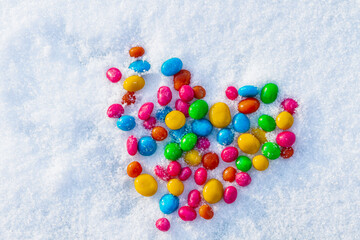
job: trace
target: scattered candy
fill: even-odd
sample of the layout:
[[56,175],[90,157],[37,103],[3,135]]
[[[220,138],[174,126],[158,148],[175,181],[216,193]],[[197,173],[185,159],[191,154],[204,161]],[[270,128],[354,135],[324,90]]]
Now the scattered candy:
[[237,113],[233,118],[232,123],[233,127],[236,132],[244,133],[248,131],[250,128],[250,121],[248,117],[245,114],[241,113]]
[[179,96],[182,100],[186,102],[190,102],[194,97],[194,92],[192,88],[188,85],[183,85],[179,90]]
[[174,111],[172,111],[166,115],[165,122],[165,123],[169,129],[176,130],[181,128],[185,125],[186,121],[185,115],[181,112],[176,110]]
[[132,156],[136,155],[137,151],[138,151],[138,147],[137,138],[134,136],[132,135],[128,137],[126,145],[127,147],[127,152]]
[[139,162],[135,161],[131,162],[127,167],[127,173],[129,177],[134,178],[135,178],[141,174],[142,170],[141,164]]
[[289,131],[286,131],[279,133],[276,138],[276,142],[282,147],[290,147],[295,143],[296,137],[294,133]]
[[236,164],[237,169],[243,172],[246,172],[250,170],[252,166],[252,163],[249,157],[245,156],[239,156],[236,160],[235,164]]
[[122,99],[121,103],[123,104],[130,105],[135,103],[136,101],[135,93],[133,92],[128,92],[130,91],[126,92],[122,98]]
[[282,101],[281,105],[283,109],[291,114],[294,114],[297,107],[298,107],[298,104],[294,99],[288,98]]
[[181,128],[177,130],[170,130],[169,133],[172,138],[173,141],[177,143],[180,143],[183,136],[189,132],[189,130],[188,125],[187,127],[186,125]]
[[151,66],[150,65],[147,61],[142,60],[138,60],[133,62],[129,65],[129,69],[130,69],[138,73],[142,73],[148,71],[149,71]]
[[276,124],[280,129],[285,130],[289,129],[293,125],[294,119],[292,115],[288,112],[286,111],[282,111],[276,118]]
[[169,223],[168,219],[165,218],[161,218],[157,220],[156,223],[156,227],[161,231],[165,232],[169,230],[170,228],[170,221]]
[[266,133],[265,131],[259,128],[255,128],[251,130],[251,134],[252,134],[258,139],[261,144],[265,144],[263,143],[267,142]]
[[179,206],[179,199],[178,197],[171,194],[166,194],[164,195],[163,195],[159,202],[160,210],[165,214],[170,214],[177,210]]
[[171,76],[176,74],[181,70],[183,65],[182,61],[178,58],[173,58],[169,59],[162,64],[161,69],[162,74],[166,76]]
[[208,104],[203,100],[197,100],[191,104],[189,108],[189,116],[194,119],[201,119],[205,117],[208,111]]
[[146,129],[148,129],[148,130],[153,128],[156,124],[156,119],[154,117],[150,117],[150,118],[144,121],[143,123],[143,127]]
[[287,148],[282,148],[281,151],[281,157],[285,159],[292,157],[292,156],[294,153],[294,151],[292,147],[285,147]]
[[230,162],[235,161],[235,160],[238,156],[239,152],[238,154],[238,149],[234,147],[227,147],[223,149],[221,153],[221,157],[224,162]]
[[231,167],[227,167],[223,172],[223,179],[224,181],[233,182],[235,180],[236,170],[235,168]]
[[140,107],[140,108],[138,112],[138,118],[142,120],[146,120],[149,119],[152,112],[154,108],[154,104],[152,102],[148,102],[144,104]]
[[209,120],[205,119],[201,119],[193,121],[192,126],[192,130],[196,135],[206,137],[204,136],[208,136],[212,131],[213,127]]
[[196,211],[192,208],[188,206],[184,206],[182,207],[178,210],[178,214],[180,218],[184,221],[191,221],[195,220],[197,216]]
[[271,116],[263,114],[258,119],[258,125],[266,132],[270,132],[276,129],[276,125],[275,121]]
[[185,117],[189,117],[189,110],[190,104],[180,99],[178,99],[175,103],[175,109],[182,112],[185,116]]
[[218,202],[222,199],[223,195],[223,186],[221,182],[216,179],[210,179],[205,185],[203,189],[203,196],[205,200],[206,201],[211,204],[217,203]]
[[262,154],[269,159],[274,160],[278,158],[280,156],[281,152],[279,145],[275,143],[271,142],[266,142],[262,147]]
[[178,176],[181,171],[181,167],[180,163],[177,162],[177,161],[173,161],[169,163],[167,169],[167,173],[171,176],[176,177],[174,176]]
[[167,188],[170,193],[176,196],[180,196],[183,193],[184,187],[183,183],[180,180],[176,179],[171,179],[167,184]]
[[219,164],[219,158],[217,154],[213,152],[208,152],[210,153],[206,153],[202,158],[202,160],[203,166],[207,169],[212,170],[216,168]]
[[107,78],[112,82],[115,83],[121,80],[122,75],[119,69],[115,68],[112,68],[108,69],[108,70],[106,74]]
[[255,169],[259,171],[263,171],[267,169],[269,165],[269,161],[268,160],[265,156],[261,155],[260,155],[253,157],[252,163]]
[[251,178],[249,174],[245,172],[239,172],[238,174],[237,172],[235,179],[238,185],[244,187],[250,184],[251,182]]
[[162,106],[166,106],[172,99],[172,93],[169,87],[165,86],[163,86],[159,88],[157,93],[158,103]]
[[181,181],[185,181],[191,176],[192,172],[192,171],[189,167],[185,167],[181,169],[179,176],[178,176]]
[[175,90],[179,91],[180,88],[184,85],[188,85],[190,84],[191,74],[188,70],[183,69],[178,72],[178,73],[174,75],[174,80],[173,78],[174,86]]
[[139,174],[141,175],[137,176],[134,182],[134,185],[137,192],[142,195],[146,197],[149,197],[154,195],[157,191],[157,186],[158,188],[157,181],[151,175],[147,174]]
[[168,144],[167,144],[164,151],[164,155],[166,159],[171,160],[176,160],[180,158],[182,154],[182,151],[179,145],[180,144],[174,143],[170,143]]
[[209,113],[209,119],[213,126],[219,128],[224,128],[228,126],[230,124],[231,120],[231,114],[228,105],[222,102],[217,102],[219,103],[216,103],[210,108]]
[[256,112],[260,106],[260,102],[255,98],[250,98],[252,97],[248,98],[247,98],[240,101],[238,105],[238,111],[241,113],[246,114],[250,114]]
[[201,86],[195,86],[194,88],[193,86],[194,96],[197,99],[201,99],[205,97],[206,95],[206,90]]
[[188,152],[185,155],[184,160],[188,165],[195,166],[199,165],[201,162],[201,158],[202,160],[201,154],[196,150],[192,150]]
[[247,133],[240,135],[238,139],[238,145],[241,150],[245,153],[252,154],[254,154],[259,150],[260,146],[260,142],[254,135]]
[[233,100],[235,100],[238,96],[238,92],[236,88],[232,86],[230,86],[226,89],[225,93],[228,99]]
[[276,84],[272,83],[268,83],[263,87],[261,91],[261,95],[260,97],[262,102],[266,104],[268,104],[274,102],[276,100],[278,92],[278,88]]
[[193,208],[197,208],[199,205],[201,201],[201,195],[199,191],[195,189],[193,190],[191,190],[188,195],[188,205]]
[[203,218],[207,220],[209,220],[213,218],[214,214],[214,213],[212,209],[209,205],[205,204],[206,205],[202,205],[199,209],[199,215]]
[[225,146],[229,145],[233,142],[234,138],[234,134],[230,129],[226,128],[224,128],[219,131],[217,135],[217,142],[222,145]]
[[194,178],[196,184],[198,185],[202,185],[206,182],[207,178],[207,172],[205,168],[199,167],[201,168],[199,168],[195,171]]
[[156,144],[155,140],[148,136],[140,138],[140,139],[138,143],[138,151],[141,155],[146,156],[150,156],[155,152],[157,148],[157,144]]
[[254,97],[258,94],[258,90],[257,87],[251,85],[248,85],[244,86],[238,89],[238,94],[243,97]]
[[203,137],[199,137],[197,142],[196,147],[197,148],[200,150],[205,150],[209,148],[210,146],[210,142],[207,138]]
[[127,115],[124,115],[118,119],[117,123],[117,127],[122,130],[124,131],[128,131],[132,130],[135,126],[136,125],[135,120],[135,118],[131,116]]
[[180,146],[183,151],[188,151],[192,150],[195,146],[197,142],[197,138],[196,134],[192,133],[188,133],[183,137],[181,141]]
[[139,76],[135,75],[133,76],[129,76],[131,77],[126,78],[123,84],[124,89],[130,92],[135,92],[140,90],[145,86],[145,82],[143,78]]
[[145,52],[144,48],[143,48],[139,46],[135,47],[134,47],[129,50],[129,55],[132,57],[136,57],[134,58],[141,57]]
[[168,106],[163,107],[165,108],[159,109],[156,113],[156,119],[162,122],[164,122],[167,115],[167,114],[171,112],[173,110]]
[[159,126],[152,128],[151,134],[152,138],[157,141],[162,141],[166,139],[168,135],[168,133],[166,129],[160,126]]
[[123,109],[122,105],[118,104],[113,104],[108,108],[107,113],[108,117],[111,118],[120,118],[124,112],[124,107]]
[[171,177],[165,170],[162,166],[156,165],[154,169],[154,172],[157,177],[164,181],[168,181],[172,178]]
[[225,203],[230,204],[234,202],[236,200],[237,196],[237,189],[233,186],[228,186],[224,191],[224,196],[223,196]]

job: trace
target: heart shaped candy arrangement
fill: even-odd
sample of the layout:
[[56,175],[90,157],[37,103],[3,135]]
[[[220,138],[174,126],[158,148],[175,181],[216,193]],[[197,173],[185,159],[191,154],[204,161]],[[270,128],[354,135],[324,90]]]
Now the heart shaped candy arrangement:
[[[229,205],[237,199],[237,189],[232,184],[224,189],[222,182],[217,179],[208,179],[208,173],[219,166],[219,157],[217,153],[208,151],[210,144],[208,137],[213,131],[214,127],[219,129],[216,139],[222,150],[220,156],[223,161],[234,166],[229,166],[223,170],[223,180],[231,183],[235,181],[239,187],[245,187],[251,183],[251,177],[247,172],[252,168],[262,172],[268,168],[269,160],[274,160],[280,157],[289,159],[294,153],[292,146],[295,141],[295,134],[288,130],[293,124],[294,120],[293,115],[298,105],[295,100],[288,98],[282,101],[281,106],[283,111],[278,114],[276,119],[266,114],[261,115],[258,119],[257,127],[252,128],[248,116],[258,110],[261,103],[256,97],[260,95],[260,99],[263,104],[271,104],[276,100],[278,93],[278,86],[273,83],[269,83],[262,87],[260,93],[257,87],[249,85],[243,86],[238,89],[232,86],[228,87],[225,92],[227,99],[235,101],[240,94],[241,100],[238,104],[238,113],[232,118],[228,104],[221,102],[215,103],[210,108],[204,99],[206,92],[204,88],[200,86],[190,87],[191,73],[182,68],[182,61],[178,58],[171,58],[162,64],[161,73],[166,76],[173,76],[174,88],[178,92],[179,98],[175,104],[175,110],[168,106],[173,97],[171,89],[167,86],[160,87],[157,94],[157,102],[161,106],[152,117],[155,106],[152,102],[143,103],[138,112],[138,118],[143,121],[143,127],[151,132],[150,136],[137,137],[132,135],[128,137],[126,146],[129,154],[133,156],[138,153],[143,156],[151,156],[157,149],[157,141],[162,141],[171,138],[164,150],[164,157],[170,161],[166,169],[158,164],[154,170],[155,177],[150,173],[142,173],[142,165],[136,161],[129,163],[127,170],[128,177],[135,178],[134,184],[136,191],[140,194],[147,197],[153,196],[157,192],[159,180],[167,182],[167,188],[170,193],[163,195],[159,202],[160,210],[165,214],[170,214],[178,210],[179,217],[185,221],[193,221],[197,216],[197,207],[200,216],[205,219],[211,219],[214,213],[210,205],[218,202],[222,199]],[[129,65],[136,74],[125,79],[123,86],[128,92],[123,96],[121,103],[126,106],[136,102],[135,94],[143,88],[146,82],[141,76],[151,68],[150,64],[146,61],[139,59]],[[124,115],[124,107],[119,104],[113,104],[108,109],[107,113],[110,118],[117,118],[117,127],[123,131],[131,131],[136,125],[134,116]],[[188,206],[179,206],[179,198],[184,190],[184,185],[192,175],[197,185],[202,186],[202,194],[196,189],[189,191],[187,198]],[[121,80],[122,75],[119,69],[111,68],[106,73],[107,77],[111,82],[115,83]],[[161,218],[156,221],[156,227],[162,231],[168,231],[171,223],[165,218]],[[145,52],[142,47],[135,47],[130,49],[129,53],[131,57],[140,58]],[[266,133],[274,131],[277,127],[283,131],[277,134],[276,143],[267,141]],[[235,133],[239,133],[237,144],[239,149],[230,145],[234,142]],[[167,129],[161,126],[157,126],[157,122],[165,122]],[[183,157],[182,166],[178,160]],[[257,154],[261,150],[261,154]]]

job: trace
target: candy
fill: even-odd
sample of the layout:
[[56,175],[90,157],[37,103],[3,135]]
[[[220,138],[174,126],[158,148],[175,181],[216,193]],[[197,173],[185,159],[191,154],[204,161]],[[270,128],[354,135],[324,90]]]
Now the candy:
[[167,106],[163,108],[158,110],[156,113],[156,119],[162,122],[164,122],[167,114],[171,112],[173,110],[168,106]]
[[223,149],[221,153],[221,157],[224,162],[230,162],[235,161],[235,160],[238,156],[238,149],[234,147],[230,147],[232,146],[228,147],[227,147]]
[[238,89],[238,94],[243,97],[254,97],[258,94],[258,90],[257,87],[251,85],[248,85],[244,86]]
[[182,151],[179,145],[180,144],[174,143],[170,143],[168,144],[167,144],[164,151],[164,155],[166,159],[171,160],[176,160],[181,157],[182,153]]
[[178,143],[180,143],[183,136],[189,132],[189,129],[187,125],[186,125],[181,128],[177,130],[170,130],[169,133],[172,138],[172,140]]
[[181,181],[185,181],[191,176],[192,172],[192,171],[189,167],[185,167],[181,169],[179,176],[178,176]]
[[123,104],[130,105],[135,103],[136,101],[135,93],[133,92],[126,92],[122,98],[122,99],[121,103]]
[[162,106],[166,106],[172,99],[172,93],[169,87],[165,86],[163,86],[159,88],[157,93],[158,103]]
[[127,151],[129,154],[129,155],[133,156],[137,153],[138,147],[137,138],[134,136],[132,135],[128,137],[126,145],[127,147]]
[[251,178],[249,174],[245,172],[239,172],[238,174],[237,172],[235,179],[238,185],[244,187],[250,184],[251,182]]
[[186,102],[190,102],[194,97],[194,92],[192,88],[188,85],[183,85],[179,90],[179,96],[182,100]]
[[270,132],[276,129],[276,125],[275,121],[271,116],[263,114],[258,119],[258,125],[266,132]]
[[282,101],[281,105],[283,109],[291,114],[294,114],[297,107],[298,107],[298,104],[294,99],[288,98]]
[[170,228],[170,223],[168,219],[164,218],[161,218],[157,220],[155,225],[157,226],[155,227],[161,231],[165,232],[169,230]]
[[156,124],[156,119],[154,117],[150,117],[150,118],[144,121],[143,123],[143,127],[146,129],[148,129],[148,130],[153,128]]
[[171,194],[166,194],[162,196],[159,202],[160,210],[165,214],[170,214],[177,210],[179,206],[179,199],[178,197]]
[[109,107],[107,111],[107,114],[109,118],[120,118],[124,112],[124,107],[123,109],[122,105],[118,104],[113,104],[110,106]]
[[197,99],[201,99],[205,97],[206,95],[206,90],[201,86],[194,86],[193,89],[194,93],[194,97]]
[[135,126],[136,125],[135,120],[135,118],[131,116],[127,115],[124,115],[118,119],[117,123],[117,127],[122,130],[124,131],[128,131],[132,130]]
[[184,187],[183,183],[180,180],[176,179],[171,179],[167,184],[167,188],[170,193],[176,196],[180,196],[183,193]]
[[208,104],[203,100],[197,100],[191,104],[189,108],[189,116],[194,119],[201,119],[205,117],[208,111]]
[[196,211],[192,208],[188,206],[184,206],[182,207],[178,210],[178,214],[180,218],[184,221],[191,221],[195,220],[197,216]]
[[262,154],[269,159],[273,160],[278,158],[280,156],[281,152],[279,145],[275,143],[271,142],[266,142],[262,147]]
[[176,74],[181,70],[183,65],[182,61],[178,58],[173,58],[169,59],[162,64],[161,69],[162,74],[166,76],[171,76]]
[[239,156],[236,160],[235,164],[236,164],[237,169],[238,169],[243,172],[246,172],[250,170],[252,166],[252,163],[249,157],[245,156]]
[[188,205],[193,208],[197,208],[199,205],[201,201],[201,195],[199,191],[195,189],[193,190],[191,190],[188,195]]
[[202,185],[206,182],[207,178],[207,172],[205,168],[199,167],[201,168],[199,168],[195,171],[194,178],[196,184],[198,185]]
[[197,142],[196,147],[197,148],[200,150],[205,150],[209,148],[210,146],[210,142],[207,138],[203,137],[199,137]]
[[241,150],[245,153],[252,154],[256,153],[259,149],[260,147],[260,143],[258,139],[254,136],[252,134],[246,133],[241,135],[240,135],[238,139],[238,145]]
[[150,66],[149,62],[142,60],[138,60],[133,62],[129,65],[129,69],[130,69],[138,73],[142,73],[148,71],[149,71],[151,66]]
[[216,103],[210,108],[209,113],[209,119],[213,126],[219,128],[224,128],[228,126],[230,124],[231,120],[231,116],[229,108],[226,104],[222,102],[217,102],[219,103]]
[[226,167],[228,168],[224,169],[223,174],[223,179],[224,181],[233,182],[235,180],[236,170],[235,168],[231,167]]
[[139,119],[144,120],[145,120],[149,119],[152,112],[154,108],[154,104],[152,102],[148,102],[144,104],[140,107],[140,108],[138,112],[138,115]]
[[144,48],[139,46],[135,46],[137,47],[132,47],[129,51],[129,55],[132,57],[138,58],[136,57],[141,57],[145,52]]
[[157,177],[164,181],[168,181],[172,178],[171,177],[165,170],[162,166],[156,165],[154,169],[154,172]]
[[188,165],[195,166],[199,165],[201,162],[201,154],[196,150],[192,150],[188,152],[185,155],[184,160]]
[[152,137],[146,136],[141,138],[140,139],[138,143],[138,150],[140,154],[144,156],[149,156],[156,152],[157,146],[156,141],[151,138]]
[[134,178],[135,178],[140,175],[142,171],[142,167],[140,163],[136,161],[134,161],[130,163],[127,167],[127,173],[129,177]]
[[185,116],[185,117],[189,117],[189,110],[190,104],[180,99],[178,99],[175,103],[175,109],[182,112]]
[[217,142],[222,145],[226,146],[231,144],[232,143],[234,138],[234,134],[230,129],[224,128],[219,131],[217,135]]
[[204,136],[208,136],[212,131],[213,127],[209,120],[205,119],[201,119],[193,121],[192,126],[192,130],[196,135],[206,137]]
[[267,142],[266,133],[265,131],[259,128],[255,128],[251,130],[251,134],[252,134],[258,139],[261,144],[265,144],[263,143]]
[[235,100],[238,96],[238,92],[236,88],[232,86],[230,86],[226,89],[225,93],[228,99],[233,100]]
[[293,125],[294,119],[292,115],[288,112],[286,111],[282,111],[276,118],[276,124],[280,129],[285,130],[289,129]]
[[157,141],[161,141],[167,138],[168,134],[167,130],[164,128],[160,126],[159,126],[152,128],[151,134],[152,138]]
[[219,164],[219,158],[217,154],[213,152],[208,152],[210,153],[206,153],[202,158],[202,160],[203,166],[207,169],[212,170],[216,168]]
[[216,179],[210,179],[205,185],[203,189],[203,196],[205,200],[206,201],[211,204],[217,203],[218,202],[222,199],[223,195],[223,186],[221,182]]
[[145,86],[145,82],[143,78],[139,76],[135,75],[133,76],[129,76],[131,77],[126,78],[123,84],[124,89],[130,92],[135,92],[140,90]]
[[260,98],[261,96],[261,101],[266,104],[268,104],[274,102],[276,100],[278,92],[278,86],[276,84],[272,83],[268,83],[262,88]]
[[228,186],[224,191],[224,196],[223,196],[225,203],[230,204],[234,202],[236,200],[237,196],[237,189],[233,186]]
[[292,157],[294,153],[294,151],[292,147],[285,147],[287,148],[282,148],[281,151],[281,157],[285,159]]
[[196,134],[192,133],[188,133],[183,137],[181,141],[180,146],[183,151],[188,151],[192,150],[195,146],[197,141],[197,137]]
[[142,174],[138,176],[137,176],[134,182],[134,185],[137,192],[142,195],[148,197],[153,196],[157,191],[157,186],[158,188],[157,181],[151,175],[147,174]]
[[178,176],[181,171],[181,167],[180,163],[176,161],[173,161],[169,163],[167,168],[167,172],[170,176],[174,176],[172,177]]
[[213,210],[212,209],[209,205],[205,204],[203,205],[199,208],[199,215],[203,218],[207,220],[209,220],[213,218],[214,214]]
[[179,129],[185,125],[186,121],[186,119],[183,113],[179,111],[175,110],[176,111],[172,111],[166,115],[165,122],[165,123],[169,129],[175,130]]
[[252,163],[255,169],[259,171],[263,171],[267,169],[269,165],[269,162],[267,158],[262,155],[257,155],[259,156],[256,156],[252,159]]
[[232,123],[233,127],[236,132],[244,133],[247,132],[250,128],[250,121],[246,115],[242,113],[237,113],[233,118]]
[[178,73],[174,75],[174,80],[173,78],[174,86],[175,90],[179,91],[180,88],[184,85],[188,85],[190,84],[191,74],[188,70],[181,69]]
[[106,73],[107,78],[112,82],[115,83],[121,80],[122,75],[119,69],[115,68],[110,68]]
[[241,100],[238,105],[238,111],[241,113],[246,114],[250,114],[256,112],[260,106],[260,102],[255,98],[247,98],[242,100]]
[[286,131],[279,133],[276,138],[276,142],[282,147],[290,147],[295,143],[296,137],[294,133],[289,131]]

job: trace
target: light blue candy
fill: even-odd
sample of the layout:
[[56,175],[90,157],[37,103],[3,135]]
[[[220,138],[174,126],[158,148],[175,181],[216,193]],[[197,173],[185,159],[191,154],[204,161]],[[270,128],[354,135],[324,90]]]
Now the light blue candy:
[[200,120],[195,120],[192,124],[192,129],[193,133],[194,133],[199,136],[204,136],[202,137],[208,136],[211,132],[213,128],[213,127],[209,120],[205,119],[198,119]]
[[156,152],[156,148],[157,150],[157,145],[155,141],[155,140],[148,136],[140,138],[140,139],[138,143],[138,151],[141,155],[145,156],[149,156]]
[[131,116],[127,115],[124,115],[120,117],[117,122],[117,127],[122,130],[124,131],[128,131],[132,130],[135,126],[136,125],[135,120],[135,118]]
[[253,97],[257,95],[259,91],[258,91],[257,87],[251,85],[247,85],[245,86],[244,86],[238,89],[238,94],[243,97]]
[[171,194],[166,194],[160,199],[159,203],[160,209],[164,214],[170,214],[177,210],[179,206],[179,199],[178,197]]
[[226,146],[231,144],[232,143],[234,138],[234,134],[230,129],[226,128],[224,128],[219,131],[217,135],[217,142],[222,145]]
[[169,133],[170,137],[171,135],[172,140],[178,143],[180,143],[181,140],[184,135],[186,135],[186,134],[191,132],[191,126],[187,123],[186,125],[181,128],[177,130],[170,130]]
[[129,69],[131,69],[136,72],[141,73],[149,70],[150,68],[150,64],[146,61],[140,60],[138,60],[134,62],[129,65]]
[[165,122],[166,115],[172,111],[172,108],[168,106],[165,107],[158,110],[157,111],[155,115],[157,120],[162,121],[160,122]]
[[165,76],[170,76],[174,75],[179,72],[182,68],[183,64],[181,60],[178,58],[173,58],[169,59],[162,64],[161,71]]
[[235,131],[238,132],[243,133],[247,132],[250,128],[250,121],[246,115],[242,113],[238,113],[233,117],[232,124],[232,125]]

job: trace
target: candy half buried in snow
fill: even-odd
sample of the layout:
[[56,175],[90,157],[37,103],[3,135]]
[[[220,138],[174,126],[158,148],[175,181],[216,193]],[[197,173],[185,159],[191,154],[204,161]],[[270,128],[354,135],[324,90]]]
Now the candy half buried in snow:
[[140,139],[138,143],[138,151],[141,155],[145,156],[149,156],[156,152],[156,148],[157,150],[157,145],[155,141],[155,140],[148,136],[140,138]]
[[127,150],[129,154],[129,155],[134,156],[137,152],[137,147],[138,149],[137,143],[138,145],[137,140],[137,138],[132,135],[128,137],[127,142]]
[[129,69],[131,69],[136,72],[138,73],[142,73],[148,71],[149,71],[150,68],[150,64],[146,61],[140,60],[138,60],[134,62],[129,65]]
[[132,130],[135,126],[136,125],[135,120],[135,118],[131,116],[125,115],[124,115],[118,119],[117,124],[118,128],[124,131],[128,131]]
[[240,88],[239,87],[238,93],[240,96],[245,97],[254,97],[258,94],[258,90],[257,87],[251,85],[248,85],[244,86]]
[[171,112],[172,110],[173,109],[168,106],[165,107],[161,109],[157,110],[156,115],[156,119],[162,122],[164,122],[167,114]]
[[176,74],[181,70],[183,65],[182,61],[178,58],[172,58],[170,59],[169,59],[162,64],[161,71],[165,76],[171,76]]

